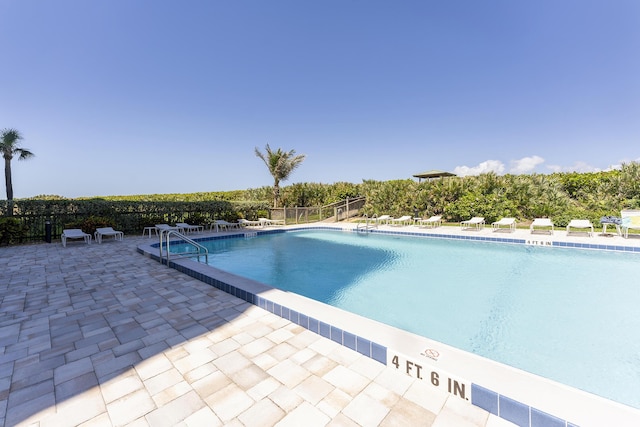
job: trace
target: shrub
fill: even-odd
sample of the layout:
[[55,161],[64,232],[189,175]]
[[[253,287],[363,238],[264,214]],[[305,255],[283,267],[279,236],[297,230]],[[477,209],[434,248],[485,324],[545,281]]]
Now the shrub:
[[11,217],[0,218],[0,245],[9,245],[23,242],[29,229],[28,226],[24,225],[20,219]]

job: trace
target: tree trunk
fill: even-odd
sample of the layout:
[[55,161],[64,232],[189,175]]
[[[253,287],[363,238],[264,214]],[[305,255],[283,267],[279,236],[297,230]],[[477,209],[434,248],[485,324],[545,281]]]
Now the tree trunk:
[[10,159],[5,159],[5,178],[6,188],[7,200],[10,201],[13,199],[13,192],[11,174],[11,163]]

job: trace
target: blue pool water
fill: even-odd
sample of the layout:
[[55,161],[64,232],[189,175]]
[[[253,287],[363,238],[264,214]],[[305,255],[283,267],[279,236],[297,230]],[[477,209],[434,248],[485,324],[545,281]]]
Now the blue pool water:
[[298,231],[266,235],[250,239],[237,238],[208,241],[210,265],[284,290],[291,291],[346,310],[563,383],[640,409],[640,256],[634,254],[440,239],[324,231]]

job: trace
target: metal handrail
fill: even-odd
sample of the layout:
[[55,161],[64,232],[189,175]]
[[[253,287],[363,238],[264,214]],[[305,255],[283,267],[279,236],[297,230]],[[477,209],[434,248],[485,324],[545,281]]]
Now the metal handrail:
[[164,258],[163,242],[166,238],[166,254],[167,265],[168,265],[171,257],[170,248],[170,237],[175,236],[187,243],[196,247],[196,251],[191,251],[178,254],[174,254],[174,256],[179,257],[197,256],[198,263],[200,261],[200,257],[205,256],[205,263],[208,263],[208,249],[204,246],[189,238],[183,234],[176,230],[159,230],[159,242],[160,260]]

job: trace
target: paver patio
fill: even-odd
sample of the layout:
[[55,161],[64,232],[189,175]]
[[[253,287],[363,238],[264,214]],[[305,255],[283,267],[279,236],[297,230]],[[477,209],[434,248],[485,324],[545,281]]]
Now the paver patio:
[[64,249],[59,242],[0,248],[0,423],[7,426],[217,426],[317,426],[333,425],[356,426],[504,426],[512,424],[400,373],[281,318],[138,254],[135,249],[143,238],[126,236],[124,241],[106,241],[99,245],[72,242]]

